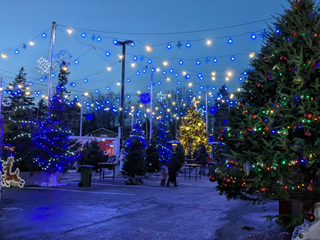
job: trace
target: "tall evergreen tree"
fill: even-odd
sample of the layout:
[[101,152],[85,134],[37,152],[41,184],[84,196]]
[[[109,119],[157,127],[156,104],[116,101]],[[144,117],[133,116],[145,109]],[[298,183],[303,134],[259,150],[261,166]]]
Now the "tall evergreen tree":
[[23,67],[19,70],[18,76],[17,74],[13,82],[9,84],[9,86],[7,89],[8,97],[4,100],[6,103],[4,109],[4,113],[8,113],[13,111],[18,107],[25,106],[23,107],[29,108],[35,105],[34,102],[34,97],[31,96],[31,92],[28,84],[26,78],[27,73],[25,73],[25,71]]
[[228,115],[230,111],[230,101],[232,101],[230,98],[230,94],[227,88],[224,84],[219,90],[217,96],[215,100],[214,106],[216,110],[216,112],[214,115],[215,120],[214,123],[214,136],[216,140],[220,134],[224,132],[224,128],[226,127]]
[[230,199],[239,196],[244,199],[262,199],[267,198],[281,200],[288,200],[304,202],[315,202],[320,200],[320,114],[319,110],[320,98],[319,69],[320,63],[319,59],[320,49],[318,34],[320,30],[320,10],[312,0],[301,0],[299,1],[289,1],[291,7],[276,19],[274,26],[276,30],[271,29],[264,45],[251,63],[253,70],[247,70],[248,78],[242,85],[242,91],[236,95],[239,100],[239,107],[231,109],[226,137],[226,142],[230,150],[228,163],[220,165],[221,179],[218,189]]
[[4,109],[5,122],[3,139],[4,145],[3,157],[6,159],[9,156],[15,156],[15,162],[14,166],[20,168],[20,171],[32,171],[37,170],[37,165],[33,163],[32,139],[32,135],[36,122],[34,121],[34,117],[32,113],[32,109],[34,97],[30,97],[31,93],[28,85],[26,81],[26,74],[23,68],[21,68],[18,74],[12,83],[10,83],[7,92],[9,95],[6,99],[6,106]]
[[62,97],[59,86],[58,86],[55,93],[50,102],[49,107],[49,115],[44,121],[40,122],[39,128],[35,132],[34,137],[33,135],[36,156],[34,160],[37,162],[42,169],[51,172],[62,171],[64,167],[80,157],[80,154],[76,152],[78,151],[80,146],[74,140],[70,140],[69,137],[72,134],[70,130],[68,130],[68,121],[62,117],[66,109],[66,100]]
[[159,155],[159,158],[161,162],[166,161],[170,161],[171,153],[171,151],[167,144],[168,140],[168,131],[165,124],[165,121],[162,117],[161,120],[159,122],[157,132],[157,147]]
[[205,123],[201,117],[199,112],[197,110],[197,102],[195,98],[194,97],[193,102],[193,103],[190,107],[186,116],[183,120],[181,125],[180,126],[180,135],[179,140],[181,143],[185,151],[185,154],[188,154],[189,152],[193,152],[196,150],[200,150],[200,149],[202,142],[205,146],[207,150],[207,152],[211,152],[211,149],[208,143],[208,140],[206,130]]

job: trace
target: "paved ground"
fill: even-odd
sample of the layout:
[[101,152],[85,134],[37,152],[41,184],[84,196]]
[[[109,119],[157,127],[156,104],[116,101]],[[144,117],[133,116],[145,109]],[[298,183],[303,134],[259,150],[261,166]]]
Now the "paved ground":
[[[276,214],[278,206],[275,202],[268,203],[264,206],[252,206],[240,201],[227,201],[224,196],[220,196],[215,190],[216,183],[209,182],[207,178],[200,180],[178,178],[179,187],[161,187],[159,177],[154,177],[150,180],[145,180],[143,185],[133,186],[125,186],[123,177],[117,177],[115,181],[108,179],[100,181],[97,177],[93,178],[93,185],[89,188],[78,188],[79,173],[71,173],[63,176],[63,181],[69,185],[50,188],[29,187],[22,189],[14,188],[4,189],[0,211],[0,239],[110,239],[114,240],[175,239],[185,239],[200,240],[204,239],[219,240],[252,239],[285,239],[280,235],[281,229],[267,223],[259,217],[269,214]],[[246,226],[255,228],[250,231],[241,229]]]

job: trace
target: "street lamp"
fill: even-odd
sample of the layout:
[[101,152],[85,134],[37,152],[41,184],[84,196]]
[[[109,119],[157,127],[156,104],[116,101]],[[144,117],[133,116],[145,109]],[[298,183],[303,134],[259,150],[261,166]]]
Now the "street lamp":
[[124,121],[123,117],[124,111],[123,112],[124,106],[124,94],[125,76],[125,47],[126,45],[130,45],[135,42],[131,41],[133,40],[119,41],[115,40],[114,43],[114,44],[118,46],[122,46],[122,59],[121,57],[122,65],[122,74],[121,93],[121,107],[122,111],[120,111],[120,147],[122,146],[123,134],[123,129]]

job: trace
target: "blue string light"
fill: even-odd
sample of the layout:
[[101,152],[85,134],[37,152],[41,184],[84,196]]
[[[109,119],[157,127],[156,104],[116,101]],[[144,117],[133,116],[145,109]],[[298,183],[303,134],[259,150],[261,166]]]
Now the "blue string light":
[[188,41],[186,44],[187,49],[188,48],[192,47],[191,46],[191,45]]
[[214,63],[217,63],[218,61],[217,57],[216,59],[215,57],[213,60]]
[[73,62],[77,65],[80,63],[78,62],[80,61],[76,60]]
[[254,32],[251,36],[251,39],[255,40],[256,38],[256,34]]
[[171,46],[169,42],[167,45],[167,49],[171,49],[172,48],[172,44]]
[[102,38],[101,40],[101,37],[97,37],[97,41],[100,42],[101,42]]
[[179,60],[179,64],[182,65],[183,65],[184,61],[183,63],[183,60]]
[[105,55],[108,57],[111,55],[110,52],[106,52]]
[[230,37],[230,39],[228,39],[228,43],[231,44],[233,43],[233,41]]
[[87,80],[86,78],[82,80],[86,83],[88,82],[88,79]]
[[86,33],[81,33],[82,38],[85,38],[86,37]]

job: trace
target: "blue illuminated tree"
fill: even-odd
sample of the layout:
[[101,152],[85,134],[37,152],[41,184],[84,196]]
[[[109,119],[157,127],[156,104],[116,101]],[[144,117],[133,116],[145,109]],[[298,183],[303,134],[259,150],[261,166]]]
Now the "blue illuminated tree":
[[144,131],[143,131],[141,126],[140,119],[137,119],[136,122],[133,127],[133,131],[131,132],[130,136],[127,140],[126,143],[126,147],[129,148],[130,148],[134,140],[135,140],[139,141],[142,145],[143,149],[147,147],[146,142],[144,135]]
[[159,123],[158,125],[157,134],[157,146],[159,154],[159,160],[162,161],[170,161],[171,156],[172,154],[170,149],[167,145],[168,139],[168,131],[165,124],[165,120],[162,118]]
[[62,116],[67,108],[66,101],[61,94],[60,87],[58,86],[55,94],[50,102],[49,107],[49,112],[48,116],[44,121],[40,122],[38,129],[35,132],[33,138],[34,142],[35,154],[35,160],[43,170],[50,171],[48,172],[62,171],[64,167],[80,157],[80,153],[77,152],[80,146],[75,140],[70,140],[69,137],[72,133],[68,128],[68,121],[64,118]]

